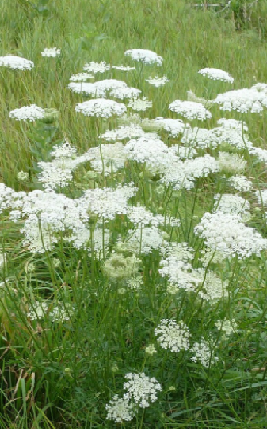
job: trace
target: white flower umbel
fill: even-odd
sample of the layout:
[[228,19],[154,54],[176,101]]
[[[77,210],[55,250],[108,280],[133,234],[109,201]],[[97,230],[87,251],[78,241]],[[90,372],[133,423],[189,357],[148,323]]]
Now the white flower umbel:
[[240,221],[240,217],[237,215],[226,214],[222,212],[217,212],[213,214],[206,212],[203,216],[200,223],[196,226],[194,230],[196,234],[203,238],[206,246],[215,251],[219,251],[227,258],[238,256],[238,259],[248,258],[254,254],[260,256],[261,251],[267,249],[267,239],[265,239],[254,229],[246,226]]
[[128,107],[131,107],[133,110],[138,111],[145,111],[147,108],[152,107],[152,102],[146,99],[146,97],[142,98],[144,99],[134,99],[132,100],[128,103]]
[[179,134],[184,132],[187,126],[183,121],[179,119],[175,119],[158,117],[155,119],[155,123],[162,126],[163,129],[167,131],[170,135],[172,137],[177,137]]
[[34,67],[34,63],[31,61],[24,58],[18,56],[8,55],[9,56],[4,56],[0,57],[0,66],[4,66],[16,70],[14,69],[23,70],[30,70]]
[[157,399],[158,391],[162,391],[162,387],[160,383],[154,378],[149,378],[143,373],[137,374],[129,373],[125,375],[125,379],[129,381],[124,383],[124,388],[127,392],[124,395],[124,399],[133,401],[142,408],[149,407],[151,403],[154,403]]
[[169,109],[172,111],[177,113],[185,117],[190,120],[197,119],[203,121],[212,117],[212,114],[206,109],[202,103],[199,103],[187,101],[175,100],[169,105]]
[[126,106],[122,103],[118,103],[112,100],[102,99],[104,98],[98,98],[100,99],[90,100],[82,103],[78,103],[75,108],[75,111],[83,113],[86,116],[92,116],[108,118],[114,115],[118,115],[119,116],[124,114],[127,110]]
[[79,200],[80,204],[83,204],[85,208],[87,205],[87,212],[97,215],[101,218],[110,219],[110,220],[115,218],[117,214],[127,214],[128,210],[128,199],[135,195],[138,189],[131,184],[121,186],[120,184],[116,189],[106,188],[101,189],[99,188],[91,190],[86,190],[83,196]]
[[111,67],[117,70],[126,71],[135,70],[135,67],[126,66],[120,65],[122,66],[113,66]]
[[37,163],[42,170],[38,175],[38,181],[43,184],[44,188],[50,190],[54,189],[58,186],[61,187],[65,187],[72,179],[72,172],[80,163],[80,159],[75,157],[77,152],[76,148],[72,147],[68,142],[64,142],[63,144],[55,146],[51,154],[55,159],[51,162],[44,162],[42,161]]
[[249,153],[252,155],[256,156],[259,160],[267,164],[267,151],[266,149],[258,148],[254,148],[256,147],[249,149]]
[[229,185],[235,189],[240,192],[249,192],[252,188],[252,182],[250,181],[244,176],[243,176],[236,175],[229,178],[228,177],[228,181]]
[[167,243],[163,237],[163,232],[156,227],[155,226],[151,227],[143,227],[139,226],[134,230],[129,230],[125,245],[130,251],[143,254],[148,254],[154,250],[160,249],[165,247]]
[[189,341],[191,335],[187,326],[181,320],[178,324],[175,320],[163,319],[160,324],[155,330],[155,334],[158,338],[158,341],[163,349],[168,349],[172,352],[179,352],[182,350],[189,350]]
[[97,96],[100,96],[96,94],[96,89],[94,83],[90,83],[86,82],[82,83],[76,82],[72,82],[67,86],[72,92],[80,94],[85,93],[91,96],[99,97]]
[[14,110],[9,112],[9,116],[10,118],[14,118],[21,121],[21,120],[25,121],[29,120],[31,122],[44,118],[45,112],[45,110],[40,107],[38,107],[34,104],[30,105],[32,106],[18,108]]
[[106,62],[99,62],[101,63],[93,62],[89,62],[91,63],[86,63],[82,70],[84,70],[88,72],[95,73],[103,73],[108,70],[110,69],[110,65],[105,63]]
[[237,154],[232,154],[228,152],[224,151],[220,151],[219,154],[219,160],[218,158],[219,167],[220,171],[222,171],[234,173],[242,173],[244,172],[246,168],[247,162],[243,157]]
[[130,221],[135,224],[141,226],[149,225],[150,224],[153,226],[157,226],[161,224],[164,224],[165,220],[164,216],[158,214],[154,215],[148,210],[143,206],[138,205],[140,206],[135,206],[129,207],[129,209],[127,215]]
[[117,172],[118,170],[123,168],[127,157],[124,151],[124,146],[121,142],[117,142],[113,144],[103,144],[99,147],[91,148],[86,153],[94,170],[99,173],[101,173],[104,171],[105,176],[107,176],[114,172]]
[[267,96],[265,93],[254,88],[242,88],[244,89],[235,90],[220,94],[214,99],[214,103],[221,104],[220,109],[226,111],[230,111],[234,110],[241,113],[260,113],[267,104]]
[[141,260],[134,255],[130,257],[125,257],[119,253],[113,252],[109,258],[105,260],[103,268],[104,273],[111,278],[116,280],[118,279],[129,278],[133,276],[138,273],[139,267]]
[[106,419],[111,420],[112,420],[118,423],[122,423],[124,421],[131,421],[134,416],[134,405],[129,403],[129,400],[124,398],[118,398],[120,397],[116,394],[105,407],[106,411],[108,412],[107,415]]
[[215,202],[214,205],[213,213],[218,212],[240,216],[240,220],[247,221],[252,217],[249,212],[250,208],[249,201],[245,199],[240,196],[232,194],[216,194],[214,197]]
[[214,80],[218,80],[226,82],[233,83],[234,82],[234,78],[228,73],[220,69],[212,68],[206,68],[199,70],[198,73],[208,77],[210,79]]
[[41,52],[41,55],[45,57],[54,57],[59,56],[61,51],[59,51],[61,50],[55,47],[52,48],[45,48],[43,52]]
[[225,337],[229,337],[232,333],[235,333],[238,327],[237,322],[236,324],[235,319],[229,320],[225,318],[223,320],[219,320],[215,323],[215,327],[219,330],[223,331],[225,336]]
[[108,141],[114,141],[128,139],[141,137],[145,137],[158,138],[158,135],[155,133],[146,133],[142,128],[142,127],[136,124],[129,124],[131,125],[121,126],[116,129],[112,130],[108,130],[103,134],[99,136],[99,138],[104,139]]
[[168,152],[168,148],[164,142],[158,138],[151,138],[141,137],[137,139],[132,139],[124,146],[124,151],[128,159],[136,161],[140,163],[147,163],[147,166],[150,167],[155,168],[165,162],[166,166],[171,162],[171,157]]
[[253,143],[249,141],[248,132],[248,128],[245,122],[239,121],[232,119],[228,119],[222,118],[218,120],[219,127],[213,128],[213,134],[217,137],[219,144],[227,143],[239,149],[247,148],[249,149],[253,147]]
[[202,337],[200,342],[198,342],[194,343],[191,349],[191,352],[195,355],[190,359],[194,362],[200,361],[200,362],[203,366],[207,368],[211,365],[215,364],[215,362],[219,360],[219,358],[214,356],[213,355],[213,351],[214,347],[212,348],[211,348],[209,343]]
[[70,81],[75,82],[84,82],[88,79],[93,79],[94,77],[94,75],[87,73],[77,73],[79,74],[75,74],[70,77]]
[[157,76],[153,78],[151,77],[150,77],[147,79],[146,80],[148,83],[156,87],[157,88],[164,85],[169,81],[166,76],[160,77]]
[[216,148],[220,143],[220,139],[216,135],[214,129],[207,129],[195,127],[193,128],[189,126],[185,127],[184,127],[182,139],[181,137],[181,143],[185,144],[186,146],[193,147],[197,147],[202,149],[207,148]]
[[224,299],[228,297],[228,293],[227,289],[228,285],[228,281],[222,281],[215,273],[211,271],[207,271],[207,273],[205,269],[198,269],[202,274],[203,279],[203,283],[202,287],[198,292],[199,296],[203,299],[211,303],[215,303],[219,300]]
[[133,60],[144,62],[146,64],[151,64],[155,63],[159,66],[161,66],[163,61],[162,57],[155,53],[155,52],[145,49],[130,49],[124,52],[125,57],[126,56],[130,56]]
[[[124,89],[128,88],[127,84],[123,81],[121,81],[114,79],[107,79],[105,80],[97,81],[91,84],[85,83],[87,84],[81,85],[73,83],[72,83],[68,85],[69,88],[76,92],[84,92],[94,97],[101,97],[105,98],[108,92],[112,97],[112,91],[116,91],[116,89],[118,93]],[[136,90],[140,93],[142,91]]]
[[207,177],[210,173],[214,173],[219,171],[219,166],[217,161],[212,157],[208,154],[205,154],[204,157],[199,157],[191,160],[189,159],[182,163],[179,159],[177,162],[174,158],[173,162],[168,165],[164,172],[164,176],[160,181],[167,184],[172,184],[174,189],[179,190],[183,188],[188,189],[192,189],[196,178]]

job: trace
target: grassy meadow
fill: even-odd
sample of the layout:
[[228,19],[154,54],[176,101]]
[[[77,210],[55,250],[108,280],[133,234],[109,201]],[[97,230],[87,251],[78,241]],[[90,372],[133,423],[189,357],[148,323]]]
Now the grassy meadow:
[[[246,28],[237,32],[235,20],[220,13],[190,7],[189,1],[177,0],[60,0],[2,0],[0,6],[0,190],[0,235],[2,249],[0,255],[0,428],[7,428],[267,428],[267,209],[267,47],[262,31]],[[205,68],[225,70],[234,80],[216,80],[197,72]],[[4,62],[4,56],[16,56],[31,61],[25,71]],[[133,49],[149,50],[140,62],[124,53]],[[228,91],[251,89],[235,96],[227,101]],[[45,48],[60,49],[55,56],[43,55]],[[226,101],[213,101],[226,93]],[[82,104],[96,99],[100,105]],[[191,101],[181,105],[174,101]]]

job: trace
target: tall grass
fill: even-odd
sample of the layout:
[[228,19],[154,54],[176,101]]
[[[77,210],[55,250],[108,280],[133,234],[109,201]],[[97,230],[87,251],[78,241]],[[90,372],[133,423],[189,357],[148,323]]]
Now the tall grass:
[[[105,272],[105,262],[116,248],[119,237],[125,238],[133,226],[126,215],[120,215],[102,226],[110,231],[111,238],[106,254],[94,252],[94,238],[92,234],[89,249],[76,249],[59,234],[53,250],[35,254],[22,242],[24,221],[12,222],[4,209],[0,216],[0,230],[2,249],[7,261],[2,267],[0,298],[1,335],[0,340],[0,427],[5,428],[164,428],[257,428],[266,425],[266,360],[266,286],[267,276],[266,253],[243,260],[231,258],[209,265],[223,281],[228,281],[228,298],[214,303],[203,300],[198,293],[189,293],[183,290],[174,295],[167,293],[167,280],[159,274],[161,256],[157,249],[147,254],[139,253],[142,284],[139,289],[129,288],[124,277],[115,280]],[[121,1],[62,0],[59,5],[53,0],[2,0],[0,7],[1,45],[0,56],[11,54],[21,56],[34,62],[35,66],[31,71],[21,71],[0,67],[0,181],[17,191],[29,192],[41,187],[37,179],[39,160],[49,161],[53,146],[67,139],[81,154],[100,143],[98,135],[119,125],[116,119],[104,120],[89,118],[75,112],[75,104],[86,100],[82,94],[74,94],[67,87],[71,75],[82,71],[84,64],[91,61],[104,61],[113,65],[134,65],[123,53],[130,48],[151,49],[163,57],[163,67],[135,64],[136,70],[128,72],[112,69],[95,78],[125,80],[128,85],[140,89],[154,105],[140,117],[178,117],[167,108],[174,99],[186,100],[190,88],[197,96],[210,99],[230,89],[229,84],[207,80],[197,73],[200,68],[211,67],[226,70],[236,79],[231,89],[247,88],[258,82],[267,82],[267,57],[266,46],[255,32],[236,32],[234,22],[212,12],[203,13],[192,8],[185,1],[161,0],[129,0]],[[72,198],[79,198],[86,188],[106,187],[133,182],[138,189],[130,205],[143,204],[155,214],[180,218],[180,227],[165,226],[165,236],[171,242],[187,242],[194,250],[193,268],[200,268],[204,243],[193,231],[204,213],[212,211],[214,194],[231,192],[225,176],[214,174],[197,180],[193,189],[176,191],[169,187],[160,188],[156,176],[151,176],[143,165],[130,161],[118,175],[93,174],[90,164],[86,163],[75,172],[73,182],[61,192]],[[148,408],[139,410],[132,421],[118,424],[106,419],[105,406],[115,394],[123,395],[124,374],[145,372],[163,385],[157,401]],[[183,320],[190,330],[194,342],[212,337],[216,346],[214,353],[220,360],[206,367],[191,360],[188,350],[177,353],[161,348],[154,331],[162,319]],[[253,181],[253,192],[243,194],[251,204],[252,219],[247,223],[267,238],[264,208],[256,203],[254,191],[266,188],[267,180],[265,166],[244,149],[240,152],[247,161],[246,176]],[[56,108],[59,112],[58,118],[47,122],[26,123],[9,118],[9,111],[33,103],[44,108]],[[245,121],[249,128],[250,139],[256,147],[265,147],[267,113],[265,109],[261,115],[226,113],[225,117]],[[51,321],[51,308],[41,318],[29,318],[31,306],[48,299],[52,307],[60,303],[66,318]],[[223,331],[214,327],[217,320],[235,319],[239,329],[226,339]],[[169,82],[158,90],[144,80],[155,74],[168,76]],[[54,58],[41,57],[44,47],[61,48],[61,56]],[[205,122],[203,127],[212,128],[223,115],[217,106],[213,111],[213,118]],[[160,136],[170,145],[180,142],[164,132]],[[21,182],[17,178],[20,171],[29,172],[29,182]],[[145,350],[152,343],[157,352],[151,355]],[[89,221],[91,230],[95,227],[96,219],[92,216]],[[205,151],[211,154],[218,158],[218,149]]]

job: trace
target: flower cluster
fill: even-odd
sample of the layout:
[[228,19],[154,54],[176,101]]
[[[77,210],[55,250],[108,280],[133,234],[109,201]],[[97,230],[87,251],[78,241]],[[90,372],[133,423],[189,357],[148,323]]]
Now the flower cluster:
[[227,214],[219,211],[212,214],[207,212],[203,216],[201,221],[195,228],[195,233],[204,239],[205,245],[214,250],[222,253],[226,257],[230,258],[237,255],[239,259],[247,258],[254,254],[260,256],[261,251],[267,248],[267,239],[262,238],[260,234],[252,228],[245,226],[241,221],[239,215]]
[[212,114],[206,109],[202,103],[198,103],[189,101],[174,100],[169,106],[169,109],[172,111],[177,113],[185,117],[190,120],[197,119],[203,121],[212,117]]
[[30,70],[34,67],[34,63],[31,61],[24,58],[18,56],[8,55],[9,56],[4,56],[0,57],[0,66],[4,66],[16,70],[14,69],[23,70]]
[[60,55],[60,49],[59,49],[55,47],[51,48],[45,48],[43,52],[41,52],[41,55],[45,57],[55,57]]
[[36,120],[44,118],[45,113],[44,109],[43,109],[39,107],[34,104],[31,105],[27,107],[22,107],[9,112],[9,116],[10,118],[14,118],[21,121],[21,120],[25,121],[30,120],[28,121],[33,122]]
[[160,77],[157,76],[153,78],[151,77],[150,77],[147,79],[146,80],[149,84],[153,85],[157,88],[164,85],[169,81],[166,76]]
[[124,54],[125,56],[129,56],[134,60],[143,62],[146,64],[151,64],[155,63],[159,66],[161,66],[163,60],[161,56],[159,56],[154,52],[149,50],[143,49],[128,49]]
[[103,73],[106,71],[110,69],[110,65],[109,65],[104,62],[96,63],[98,62],[89,62],[91,63],[86,63],[82,70],[84,70],[88,72],[95,73]]
[[135,404],[139,405],[142,409],[150,406],[150,403],[154,403],[157,399],[157,392],[162,391],[162,387],[155,378],[149,378],[143,373],[137,374],[129,373],[125,375],[125,379],[129,381],[124,383],[124,390],[128,390],[124,395],[124,399],[133,400]]
[[186,326],[182,320],[178,323],[174,320],[163,319],[160,324],[155,330],[155,333],[162,348],[168,349],[172,352],[179,352],[182,350],[188,350],[190,346],[189,341],[191,335],[187,326]]
[[199,69],[198,73],[208,77],[209,78],[213,80],[218,80],[226,82],[233,83],[234,82],[234,78],[232,77],[226,72],[220,69],[212,68],[205,68],[200,70]]
[[83,113],[86,116],[92,116],[108,118],[114,115],[121,115],[126,112],[127,108],[123,103],[118,103],[112,100],[102,98],[98,98],[100,99],[91,100],[77,104],[74,111]]

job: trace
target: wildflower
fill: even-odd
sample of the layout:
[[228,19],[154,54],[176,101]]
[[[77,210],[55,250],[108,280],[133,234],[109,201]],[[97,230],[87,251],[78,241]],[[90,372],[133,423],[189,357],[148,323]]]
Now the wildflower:
[[43,302],[37,301],[35,303],[30,305],[29,308],[29,310],[27,314],[27,317],[32,320],[37,320],[45,318],[46,315],[49,308],[49,306],[47,302]]
[[216,194],[214,197],[215,201],[213,213],[218,212],[229,214],[233,214],[239,216],[241,220],[245,221],[249,220],[251,216],[249,212],[250,205],[248,200],[244,199],[240,196],[231,194]]
[[244,172],[245,168],[246,168],[247,162],[243,157],[237,154],[232,154],[228,152],[222,151],[219,152],[219,157],[218,161],[219,165],[219,169],[222,171],[229,172],[240,173]]
[[124,398],[118,398],[120,397],[116,394],[105,407],[108,413],[106,419],[113,420],[118,423],[120,423],[124,421],[131,421],[134,416],[134,405],[130,404],[128,399]]
[[133,290],[137,290],[140,289],[140,288],[143,283],[143,277],[138,275],[132,278],[128,279],[127,280],[126,282],[128,287]]
[[31,61],[24,58],[17,56],[10,55],[6,56],[0,57],[0,66],[3,66],[8,67],[15,70],[15,69],[22,70],[30,70],[34,67],[34,63]]
[[103,73],[108,70],[110,69],[110,65],[109,65],[104,62],[96,63],[98,62],[89,62],[91,63],[86,63],[84,67],[83,68],[85,71],[95,73]]
[[247,192],[251,190],[252,186],[252,182],[250,181],[244,176],[243,176],[236,175],[229,178],[228,179],[229,184],[238,191],[243,192]]
[[208,342],[202,337],[200,342],[195,342],[192,347],[191,352],[195,355],[190,359],[194,362],[200,361],[201,364],[205,367],[209,367],[209,365],[215,364],[215,362],[219,360],[218,357],[213,357],[212,354],[213,352]]
[[130,277],[137,273],[139,269],[139,265],[142,261],[134,255],[130,257],[124,257],[123,255],[113,252],[113,254],[105,261],[104,266],[104,272],[110,277],[115,279],[120,278],[125,278]]
[[24,120],[22,121],[30,120],[28,121],[33,122],[36,120],[44,118],[45,112],[43,108],[38,107],[34,104],[30,105],[32,106],[26,107],[22,107],[9,112],[9,116],[10,118],[14,118],[17,120]]
[[185,101],[176,100],[170,104],[169,107],[170,110],[179,114],[191,120],[196,119],[198,119],[202,121],[206,119],[212,118],[212,114],[206,109],[202,103],[197,103],[195,102]]
[[231,334],[235,332],[238,326],[236,322],[235,323],[235,319],[229,320],[225,318],[223,320],[219,320],[215,323],[215,327],[219,330],[222,330],[224,333],[225,337],[227,337],[231,335]]
[[153,403],[157,400],[157,391],[162,391],[162,387],[155,378],[151,378],[147,377],[144,373],[136,374],[129,373],[125,375],[125,379],[128,379],[128,382],[124,383],[124,390],[127,390],[127,393],[124,394],[124,399],[129,401],[131,399],[142,408],[150,407],[150,402]]
[[120,169],[122,169],[127,158],[124,150],[124,146],[121,142],[117,142],[113,144],[102,144],[101,146],[89,149],[86,154],[90,160],[90,162],[95,171],[102,174],[103,170],[106,177],[113,172],[115,172]]
[[[148,137],[152,136],[144,132],[144,130],[139,125],[133,124],[129,124],[131,125],[124,126],[120,126],[119,128],[112,130],[108,130],[103,134],[98,137],[109,141],[114,141],[134,138],[143,137]],[[157,137],[154,132],[153,137]]]
[[22,171],[18,172],[18,173],[17,177],[19,181],[24,182],[29,180],[29,173],[27,172]]
[[249,113],[247,112],[256,113],[260,113],[267,104],[267,96],[264,91],[259,91],[254,88],[242,88],[244,89],[235,90],[220,94],[215,98],[214,103],[220,104],[220,110],[230,111],[235,110],[241,113]]
[[109,219],[114,219],[117,214],[126,214],[128,210],[128,199],[134,195],[138,189],[131,184],[127,184],[129,185],[121,186],[119,185],[115,190],[108,188],[90,190],[86,190],[83,196],[78,200],[82,205],[87,206],[87,212],[90,214],[96,214],[102,218]]
[[152,107],[152,102],[146,99],[148,98],[144,97],[143,99],[135,99],[131,100],[128,104],[128,107],[131,107],[133,110],[138,111],[145,111],[147,108]]
[[205,68],[200,70],[199,69],[198,73],[208,77],[209,78],[213,80],[218,80],[226,82],[233,83],[234,82],[234,78],[232,77],[226,72],[220,69],[209,68]]
[[182,350],[189,350],[189,340],[191,335],[187,326],[186,326],[182,320],[178,323],[174,320],[163,319],[158,327],[155,329],[155,333],[162,348],[166,349],[170,349],[171,352],[179,352]]
[[179,119],[175,119],[158,117],[155,119],[155,123],[160,126],[168,132],[169,132],[170,136],[172,137],[176,137],[181,133],[183,133],[186,127],[186,125],[183,121]]
[[114,115],[121,115],[126,112],[127,109],[123,103],[118,103],[112,100],[102,99],[104,98],[98,98],[100,99],[90,100],[82,103],[78,103],[75,108],[75,111],[83,113],[86,116],[90,116],[103,117],[108,118]]
[[260,257],[260,254],[263,249],[267,249],[267,240],[263,238],[257,231],[252,228],[245,226],[240,220],[240,216],[235,214],[227,214],[218,211],[212,214],[207,212],[203,216],[200,223],[196,226],[194,230],[196,234],[203,238],[206,246],[215,251],[221,252],[224,256],[229,258],[237,255],[239,259],[247,258],[254,254]]
[[145,351],[148,355],[152,355],[156,353],[157,351],[154,344],[152,344],[148,345],[145,349]]
[[126,71],[134,70],[135,68],[136,67],[124,66],[120,65],[122,66],[113,66],[111,67],[117,70]]
[[55,57],[59,55],[60,55],[60,49],[59,49],[55,47],[51,48],[45,48],[43,52],[41,52],[41,55],[47,57]]
[[249,152],[251,155],[255,155],[261,161],[265,163],[267,163],[267,150],[260,148],[249,148]]
[[143,254],[148,254],[153,250],[160,249],[165,246],[166,242],[163,238],[163,232],[154,226],[150,227],[143,227],[139,225],[135,230],[129,230],[126,245],[130,251]]
[[149,50],[143,49],[130,49],[125,52],[124,53],[125,56],[131,56],[133,60],[145,62],[143,63],[147,64],[151,64],[155,63],[159,66],[161,66],[163,60],[161,56],[159,56],[154,52]]
[[149,84],[153,85],[157,88],[166,84],[166,82],[170,82],[169,81],[166,76],[160,77],[157,76],[153,78],[151,77],[150,77],[147,79],[146,80]]
[[94,77],[94,75],[87,73],[77,73],[79,74],[75,74],[71,76],[70,81],[77,82],[84,82],[88,79],[93,79]]
[[168,148],[162,140],[158,138],[148,138],[144,136],[137,139],[130,139],[123,149],[128,159],[136,161],[140,163],[146,163],[147,167],[155,168],[159,167],[159,163],[167,165],[166,166],[170,163],[173,158],[173,155],[170,156],[168,153]]

